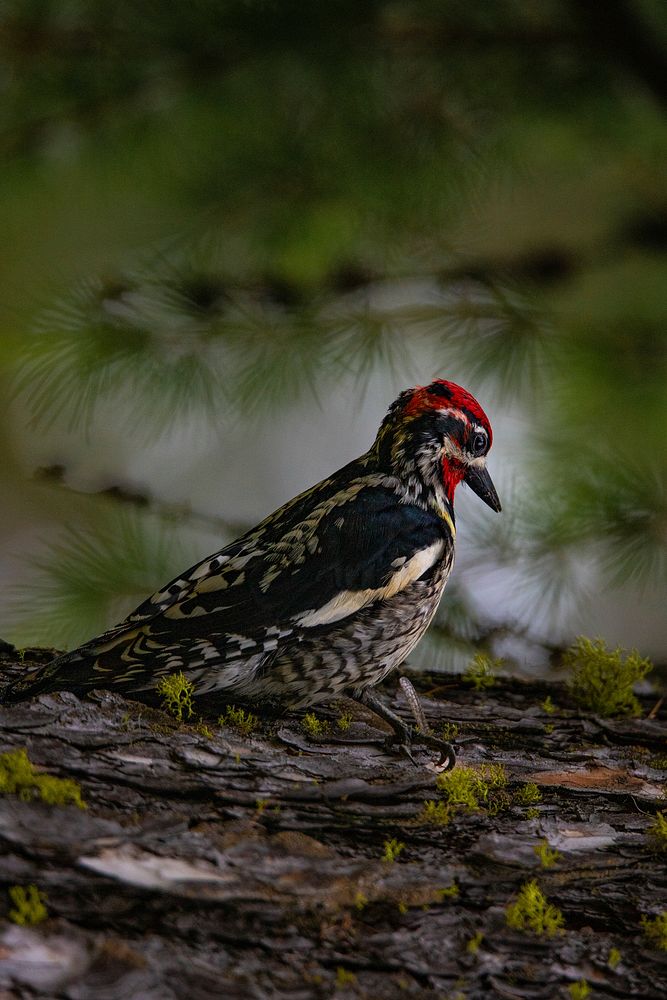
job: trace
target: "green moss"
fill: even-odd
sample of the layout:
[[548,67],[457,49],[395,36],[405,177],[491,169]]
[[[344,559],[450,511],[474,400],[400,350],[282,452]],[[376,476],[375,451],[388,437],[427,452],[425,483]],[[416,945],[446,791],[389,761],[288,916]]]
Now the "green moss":
[[384,842],[384,851],[382,859],[384,862],[391,863],[395,862],[404,850],[405,844],[393,838]]
[[466,951],[472,955],[476,955],[478,952],[484,937],[484,933],[478,930],[472,938],[467,941],[466,946]]
[[437,893],[441,901],[458,899],[460,892],[458,885],[453,884],[450,886],[437,890]]
[[550,904],[535,881],[531,879],[522,886],[514,903],[508,905],[506,909],[506,921],[509,927],[519,930],[532,932],[540,937],[551,937],[561,932],[564,922],[563,915],[554,905]]
[[545,838],[539,844],[534,846],[533,849],[539,860],[542,868],[547,869],[553,867],[561,857],[561,853],[557,850],[550,847],[548,842]]
[[501,789],[493,792],[489,799],[486,809],[489,816],[494,816],[502,812],[507,810],[512,806],[513,802],[512,796],[506,791]]
[[555,728],[554,723],[545,723],[543,729],[544,727],[544,733],[547,735],[551,735],[554,731]]
[[527,809],[525,815],[527,819],[537,819],[540,815],[540,810],[536,808],[532,807]]
[[667,909],[651,919],[646,916],[641,919],[641,924],[646,938],[653,947],[659,950],[667,951]]
[[32,926],[40,923],[47,918],[48,912],[45,905],[46,897],[35,885],[28,885],[27,887],[19,886],[10,887],[8,891],[13,908],[9,910],[9,919],[16,924],[24,926]]
[[354,902],[354,906],[357,911],[361,912],[368,904],[368,899],[361,891],[357,891],[355,895]]
[[422,810],[418,817],[418,822],[427,825],[444,826],[448,825],[451,820],[453,813],[452,807],[445,801],[426,800],[423,805]]
[[349,729],[352,722],[352,714],[349,712],[342,712],[338,717],[336,721],[336,725],[338,729],[342,732],[347,732]]
[[477,811],[484,803],[488,803],[491,792],[505,787],[507,783],[507,775],[502,765],[483,765],[480,769],[464,766],[457,766],[452,771],[443,773],[438,776],[436,784],[444,799],[448,804],[458,810],[471,811]]
[[572,999],[573,1000],[585,1000],[589,997],[591,990],[586,980],[582,980],[569,984],[568,991]]
[[641,714],[641,707],[633,692],[634,684],[645,677],[654,667],[649,660],[640,657],[636,651],[625,652],[619,648],[609,650],[602,639],[592,640],[580,636],[563,657],[564,664],[572,672],[568,683],[573,698],[579,706],[605,717],[614,715],[637,716]]
[[507,786],[508,780],[505,768],[500,764],[493,764],[491,765],[482,765],[481,770],[481,774],[487,785],[490,790],[505,788]]
[[189,719],[193,713],[192,699],[195,689],[194,684],[188,680],[182,671],[162,678],[157,685],[156,690],[162,699],[163,709],[180,722],[183,721],[184,712]]
[[16,794],[25,801],[38,798],[51,805],[63,805],[72,804],[82,809],[87,807],[82,798],[80,786],[73,779],[61,779],[36,771],[24,748],[0,754],[0,794]]
[[259,717],[251,712],[244,709],[231,705],[225,707],[225,712],[218,719],[218,724],[222,727],[226,726],[233,729],[241,736],[247,737],[259,727],[260,723]]
[[557,708],[553,702],[550,695],[548,695],[541,704],[540,706],[546,714],[551,715],[557,712]]
[[481,800],[488,798],[488,791],[483,780],[473,767],[460,766],[451,771],[439,775],[436,783],[439,790],[444,796],[446,802],[452,806],[471,811],[479,810]]
[[305,734],[311,738],[316,739],[321,739],[330,734],[330,726],[328,721],[319,719],[314,713],[310,712],[305,715],[301,722],[301,726]]
[[524,806],[537,804],[542,801],[542,795],[537,785],[531,782],[523,785],[514,793],[513,798],[516,804]]
[[339,988],[343,988],[350,985],[356,984],[357,978],[355,974],[341,966],[338,966],[336,972],[336,986]]
[[457,724],[448,722],[443,724],[440,730],[440,738],[447,742],[454,741],[457,737],[459,732],[459,728]]
[[436,785],[442,796],[441,800],[426,800],[417,819],[417,823],[443,826],[447,825],[457,812],[473,812],[484,810],[491,816],[510,807],[512,803],[512,798],[505,789],[508,780],[503,765],[484,765],[479,768],[457,766],[453,771],[444,773],[438,776]]
[[661,852],[667,852],[667,815],[664,811],[656,814],[653,824],[649,828],[647,833],[651,846],[655,849]]
[[214,738],[214,733],[206,723],[202,720],[200,720],[195,727],[197,733],[205,738],[210,740]]
[[474,687],[476,691],[480,692],[492,686],[496,683],[496,673],[498,669],[502,664],[502,660],[498,659],[493,659],[486,654],[482,653],[477,653],[468,665],[463,674],[463,679]]
[[615,970],[621,961],[622,957],[621,953],[616,947],[612,947],[609,952],[607,960],[607,964],[611,970]]

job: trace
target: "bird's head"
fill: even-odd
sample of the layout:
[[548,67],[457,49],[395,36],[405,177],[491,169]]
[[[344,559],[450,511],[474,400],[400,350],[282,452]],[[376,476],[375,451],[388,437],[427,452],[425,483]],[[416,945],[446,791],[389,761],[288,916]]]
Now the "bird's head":
[[486,458],[492,443],[492,431],[488,418],[478,402],[468,391],[452,382],[438,379],[427,386],[406,390],[392,404],[380,428],[375,445],[381,463],[414,488],[444,496],[451,507],[456,487],[463,480],[492,510],[500,512],[501,504],[486,466]]

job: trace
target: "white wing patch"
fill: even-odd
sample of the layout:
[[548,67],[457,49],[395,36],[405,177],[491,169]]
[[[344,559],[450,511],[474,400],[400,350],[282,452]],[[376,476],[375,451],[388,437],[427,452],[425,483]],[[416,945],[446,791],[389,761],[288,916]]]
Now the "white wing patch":
[[358,611],[372,602],[390,598],[417,580],[440,559],[444,548],[444,540],[439,540],[411,557],[401,568],[395,571],[386,585],[380,589],[346,590],[340,592],[320,608],[308,610],[295,620],[302,626],[314,627],[340,620]]

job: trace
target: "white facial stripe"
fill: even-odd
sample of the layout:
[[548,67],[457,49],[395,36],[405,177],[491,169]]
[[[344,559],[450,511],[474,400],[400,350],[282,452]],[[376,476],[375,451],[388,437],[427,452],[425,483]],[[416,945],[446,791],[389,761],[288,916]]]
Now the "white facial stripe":
[[445,542],[440,540],[412,556],[400,569],[393,573],[388,583],[383,588],[358,590],[345,590],[340,592],[320,608],[310,610],[296,619],[301,626],[313,627],[340,620],[360,610],[372,602],[390,598],[420,578],[441,557]]
[[443,441],[442,454],[449,458],[454,458],[462,462],[468,462],[468,457],[463,452],[456,442],[447,436]]
[[[443,443],[443,455],[449,458],[454,458],[461,462],[468,462],[468,457],[451,437],[445,437]],[[465,424],[469,424],[469,418],[462,410],[452,407],[445,407],[437,409],[438,414],[460,420]]]

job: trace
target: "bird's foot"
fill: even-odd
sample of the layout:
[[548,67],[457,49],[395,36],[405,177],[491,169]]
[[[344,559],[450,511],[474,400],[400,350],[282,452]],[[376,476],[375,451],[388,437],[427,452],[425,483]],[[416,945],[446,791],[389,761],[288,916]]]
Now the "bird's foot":
[[[401,718],[389,709],[374,695],[366,689],[356,700],[370,709],[392,727],[393,733],[386,739],[388,749],[397,750],[418,767],[411,750],[413,746],[421,744],[440,753],[440,759],[436,767],[440,770],[449,770],[454,767],[456,760],[455,750],[451,744],[430,734],[423,715],[417,718],[417,728],[413,727],[404,722]],[[413,695],[408,697],[409,704],[413,707],[413,698],[421,708],[414,688],[406,678],[401,678],[401,685],[405,692],[407,683]]]
[[399,720],[400,724],[391,735],[387,737],[386,744],[387,748],[394,751],[398,750],[401,755],[407,757],[415,766],[419,766],[412,753],[412,748],[417,745],[421,745],[439,752],[440,756],[435,768],[439,771],[447,771],[452,769],[456,762],[456,753],[452,744],[418,728],[409,727]]
[[415,731],[412,736],[412,744],[421,744],[440,753],[440,758],[437,765],[437,769],[443,771],[447,771],[452,769],[456,762],[456,753],[452,744],[428,733],[424,733],[420,731]]

